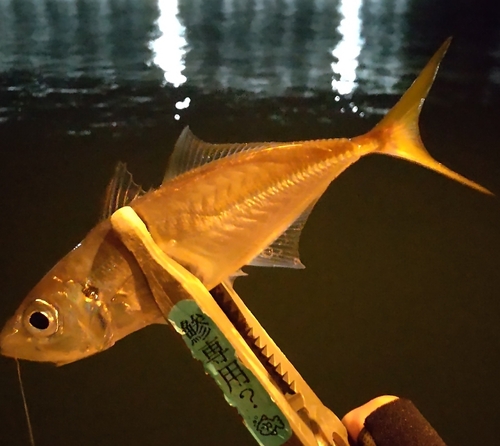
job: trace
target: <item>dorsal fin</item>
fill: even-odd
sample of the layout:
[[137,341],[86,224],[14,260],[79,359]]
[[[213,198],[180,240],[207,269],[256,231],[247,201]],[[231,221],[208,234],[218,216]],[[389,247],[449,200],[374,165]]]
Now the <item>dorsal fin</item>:
[[246,151],[263,149],[285,144],[284,143],[272,142],[240,143],[216,144],[208,143],[196,137],[191,131],[189,127],[185,127],[176,142],[164,177],[163,183],[183,173],[211,162],[234,154]]
[[273,242],[270,246],[266,248],[255,258],[248,265],[266,267],[282,267],[296,269],[301,269],[305,268],[299,257],[299,242],[301,233],[312,210],[317,201],[317,199],[306,208],[306,209],[288,228],[284,233]]
[[[217,144],[208,143],[196,137],[189,128],[185,127],[174,146],[174,150],[169,160],[169,164],[164,178],[163,183],[177,176],[190,170],[228,156],[247,151],[260,150],[273,147],[287,145],[291,145],[295,143],[273,142],[264,142]],[[299,241],[301,232],[316,202],[315,200],[289,227],[286,231],[249,263],[249,265],[265,267],[284,267],[298,269],[306,268],[299,259]]]
[[109,218],[116,210],[131,203],[136,198],[140,197],[146,193],[141,186],[134,182],[131,174],[126,167],[126,163],[120,162],[116,165],[114,174],[107,187],[101,215],[102,220]]

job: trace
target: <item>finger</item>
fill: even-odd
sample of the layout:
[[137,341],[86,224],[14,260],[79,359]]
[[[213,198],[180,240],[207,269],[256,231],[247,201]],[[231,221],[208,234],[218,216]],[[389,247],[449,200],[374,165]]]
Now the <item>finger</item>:
[[398,399],[398,396],[387,395],[380,396],[373,399],[361,406],[350,411],[342,418],[342,422],[345,426],[351,438],[356,441],[360,432],[363,428],[365,419],[373,412],[382,406]]

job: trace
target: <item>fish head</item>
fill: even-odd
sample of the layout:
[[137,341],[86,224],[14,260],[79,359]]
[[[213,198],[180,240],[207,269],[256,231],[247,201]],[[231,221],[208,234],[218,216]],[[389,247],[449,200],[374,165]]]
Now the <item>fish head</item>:
[[50,362],[60,365],[70,363],[108,348],[113,344],[106,306],[100,300],[96,289],[88,284],[72,280],[64,280],[51,270],[28,295],[0,333],[0,353],[5,356],[40,362]]

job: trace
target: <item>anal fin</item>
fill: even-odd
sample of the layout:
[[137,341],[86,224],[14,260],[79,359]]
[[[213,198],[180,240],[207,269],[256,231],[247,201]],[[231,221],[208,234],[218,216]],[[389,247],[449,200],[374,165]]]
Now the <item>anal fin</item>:
[[264,267],[280,267],[296,269],[304,269],[305,267],[301,261],[299,255],[299,243],[301,233],[313,208],[317,201],[317,199],[306,208],[306,209],[273,243],[266,248],[256,257],[248,265]]

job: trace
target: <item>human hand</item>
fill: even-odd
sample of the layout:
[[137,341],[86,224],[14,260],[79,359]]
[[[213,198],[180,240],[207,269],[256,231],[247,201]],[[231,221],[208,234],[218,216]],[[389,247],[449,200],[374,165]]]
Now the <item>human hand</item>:
[[398,399],[398,396],[385,395],[374,398],[363,405],[352,410],[343,417],[341,421],[345,426],[351,438],[355,440],[357,439],[361,430],[363,429],[365,420],[370,414],[380,407]]
[[432,446],[447,446],[438,434],[410,400],[389,395],[385,395],[373,399],[365,404],[349,412],[342,420],[347,429],[351,441],[360,446],[415,446],[419,445]]

